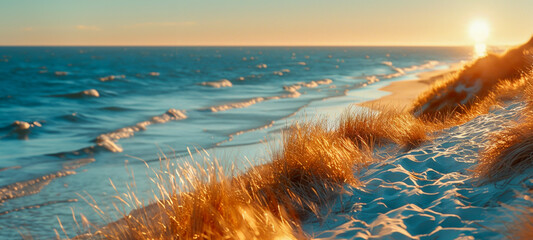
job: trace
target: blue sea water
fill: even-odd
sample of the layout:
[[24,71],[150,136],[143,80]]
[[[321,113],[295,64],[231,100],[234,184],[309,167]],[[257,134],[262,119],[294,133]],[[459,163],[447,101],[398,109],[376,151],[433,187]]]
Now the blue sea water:
[[[187,154],[187,147],[208,149],[224,163],[247,167],[247,158],[263,157],[264,147],[262,141],[275,139],[275,135],[292,121],[319,114],[337,113],[352,103],[366,101],[387,93],[376,90],[392,81],[415,78],[419,72],[447,68],[451,63],[472,59],[472,49],[463,47],[0,47],[0,186],[0,239],[20,238],[21,234],[28,234],[38,238],[50,238],[55,236],[54,229],[59,229],[57,217],[61,219],[69,236],[77,234],[71,211],[83,214],[98,225],[104,223],[80,196],[90,195],[113,219],[116,214],[111,204],[115,191],[108,181],[112,180],[120,191],[126,191],[125,184],[133,182],[131,171],[135,173],[136,193],[147,202],[153,195],[153,189],[145,163],[154,168],[159,168],[161,152],[173,157]],[[23,186],[25,195],[9,195],[15,188]],[[224,79],[232,86],[210,87]],[[81,159],[83,164],[74,164]]]

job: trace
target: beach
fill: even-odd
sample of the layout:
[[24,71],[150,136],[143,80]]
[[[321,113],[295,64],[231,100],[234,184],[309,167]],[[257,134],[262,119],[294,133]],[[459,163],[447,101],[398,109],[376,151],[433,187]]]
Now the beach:
[[[27,221],[28,213],[41,226],[32,228],[33,235],[50,236],[50,229],[59,223],[50,216],[60,215],[67,235],[98,231],[115,237],[130,234],[128,226],[145,234],[158,234],[170,215],[182,218],[172,231],[189,234],[191,219],[202,220],[206,229],[230,229],[238,236],[259,233],[265,238],[278,236],[329,238],[396,238],[417,239],[500,236],[479,226],[501,227],[500,222],[489,220],[505,210],[482,196],[487,191],[495,197],[510,191],[524,191],[522,182],[501,190],[476,186],[476,178],[469,174],[490,134],[504,128],[523,111],[524,105],[519,102],[506,103],[503,107],[477,110],[462,119],[452,119],[450,125],[426,123],[407,111],[420,94],[431,88],[437,81],[453,79],[463,67],[467,54],[463,49],[455,49],[459,54],[449,56],[447,49],[407,48],[369,48],[335,49],[336,56],[322,48],[298,49],[288,59],[286,49],[187,49],[171,49],[187,53],[172,58],[181,63],[197,58],[193,52],[211,60],[201,63],[214,69],[196,71],[196,64],[176,71],[164,64],[152,71],[110,69],[104,74],[76,67],[62,74],[34,73],[41,82],[51,82],[49,89],[30,100],[46,103],[55,98],[64,108],[61,113],[49,112],[50,116],[40,116],[45,104],[36,105],[33,115],[17,115],[21,106],[11,105],[5,116],[27,119],[13,123],[2,129],[6,135],[2,140],[14,148],[23,142],[26,151],[10,151],[5,157],[3,173],[26,173],[15,179],[4,179],[2,203],[6,210],[0,215],[0,219],[10,230]],[[75,133],[76,138],[55,148],[50,147],[51,139]],[[71,82],[64,79],[72,78],[88,84],[79,90],[70,90]],[[80,229],[75,224],[84,218],[99,228]],[[499,201],[518,206],[524,202],[511,198],[494,197]],[[211,61],[220,61],[218,53],[225,53],[232,62],[222,61],[220,66],[212,66]],[[211,221],[217,218],[232,218],[221,227]],[[123,49],[111,49],[110,58],[121,57]],[[168,56],[164,49],[138,49],[140,54],[148,50]],[[93,205],[81,200],[90,198],[104,213],[95,210]],[[478,88],[460,86],[452,89],[474,91]],[[80,53],[79,62],[87,65],[88,58]],[[157,220],[145,222],[144,213]],[[264,225],[277,229],[272,232],[258,226]],[[158,191],[159,204],[155,204],[154,190]],[[303,218],[310,210],[315,217]],[[42,196],[54,196],[43,203]],[[253,62],[243,56],[255,55]],[[17,232],[7,232],[6,236],[16,236]],[[66,127],[71,131],[56,132]],[[206,219],[203,214],[217,216]],[[20,98],[15,91],[11,98]],[[96,69],[99,63],[90,61]],[[155,89],[145,91],[147,85]],[[72,49],[55,49],[60,52]],[[128,222],[139,217],[140,221]]]
[[[304,165],[303,169],[291,165],[290,169],[299,177],[314,173],[320,175],[322,170],[326,171],[323,184],[335,189],[327,201],[315,195],[309,199],[305,193],[291,191],[291,197],[312,205],[317,197],[320,203],[313,216],[303,219],[302,223],[292,227],[301,228],[304,233],[295,232],[277,224],[275,219],[266,218],[274,222],[266,223],[273,232],[264,233],[255,222],[265,218],[247,217],[243,220],[251,226],[226,222],[235,232],[250,237],[285,237],[289,239],[309,238],[314,239],[496,239],[509,235],[509,224],[517,219],[515,214],[522,214],[516,209],[528,209],[533,203],[519,194],[527,194],[532,185],[530,179],[533,170],[523,171],[506,180],[492,183],[481,183],[480,177],[473,174],[484,150],[493,143],[489,136],[513,126],[515,120],[521,117],[528,106],[520,97],[501,103],[500,107],[491,109],[486,113],[480,114],[451,127],[444,127],[428,139],[408,148],[400,141],[392,145],[375,146],[374,151],[379,153],[375,160],[362,160],[370,163],[352,174],[358,183],[346,185],[343,181],[339,186],[327,179],[332,175],[339,174],[336,170],[324,170],[317,162],[326,161],[336,165],[351,158],[369,157],[356,149],[351,155],[338,154],[347,150],[332,144],[324,148],[322,141],[323,129],[311,123],[298,130],[303,132],[290,136],[284,143],[282,158],[286,158]],[[419,79],[395,81],[384,87],[379,87],[380,91],[393,92],[378,99],[357,104],[364,107],[388,106],[394,109],[404,109],[412,105],[413,97],[425,91],[435,82],[454,74],[463,65],[453,64],[453,68],[425,72],[418,75]],[[279,160],[275,158],[272,162],[253,168],[245,176],[227,180],[231,182],[249,178],[265,180]],[[310,152],[298,152],[299,156],[292,156],[293,146],[302,143]],[[383,123],[387,132],[397,127],[394,116]],[[208,193],[221,198],[226,205],[237,204],[216,193]],[[304,188],[314,185],[308,181],[293,183]],[[270,184],[278,185],[276,180],[261,187],[265,191],[270,192]],[[151,205],[147,211],[153,216],[155,206]],[[282,179],[288,176],[274,174],[274,179]],[[349,165],[359,166],[357,161],[348,161]],[[369,141],[381,136],[374,132]],[[282,191],[274,194],[273,199],[283,195]],[[120,224],[133,224],[122,218]],[[371,132],[379,130],[375,126],[369,126]],[[248,234],[250,228],[260,235]],[[287,203],[278,203],[282,207],[292,206]],[[280,189],[290,189],[293,185],[284,186]],[[335,143],[336,138],[325,137]],[[221,215],[230,214],[223,209]],[[299,216],[289,215],[292,220]],[[387,111],[382,108],[376,107],[379,111]],[[220,184],[226,185],[223,177]],[[327,158],[316,157],[324,154]],[[326,190],[319,187],[317,191]],[[281,215],[282,220],[288,216]],[[236,192],[249,190],[241,189]]]
[[[153,201],[153,171],[160,168],[160,159],[164,159],[163,155],[180,165],[197,149],[205,149],[224,166],[234,165],[240,173],[271,158],[267,144],[277,145],[281,138],[281,133],[294,123],[324,117],[336,120],[351,104],[378,98],[389,93],[377,89],[397,81],[415,78],[418,73],[434,69],[447,69],[448,65],[469,58],[470,49],[458,47],[446,48],[354,47],[265,48],[261,47],[237,48],[204,48],[170,47],[166,48],[134,47],[128,48],[70,47],[14,48],[4,47],[0,72],[10,81],[0,100],[0,141],[3,147],[0,159],[0,174],[11,177],[0,178],[4,214],[0,216],[0,224],[11,230],[5,233],[6,238],[19,236],[17,228],[30,221],[37,224],[31,230],[32,235],[53,237],[53,229],[58,227],[57,215],[70,217],[62,223],[72,236],[76,223],[70,220],[71,208],[91,221],[100,224],[118,219],[112,196],[117,192],[109,182],[112,180],[119,192],[127,192],[129,184],[135,179],[136,193],[146,202]],[[80,192],[90,196],[110,215],[105,221],[79,196]],[[34,94],[25,95],[28,90]]]
[[464,63],[460,62],[451,64],[448,69],[428,71],[418,74],[416,79],[397,81],[391,83],[386,86],[379,89],[379,90],[391,93],[376,99],[358,103],[357,105],[371,108],[388,107],[400,110],[407,110],[417,98],[421,94],[434,84],[435,82],[443,80],[453,74],[460,70]]

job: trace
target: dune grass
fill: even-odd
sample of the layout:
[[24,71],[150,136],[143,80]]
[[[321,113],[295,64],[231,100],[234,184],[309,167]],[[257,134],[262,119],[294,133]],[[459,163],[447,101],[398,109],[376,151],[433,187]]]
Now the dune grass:
[[437,129],[437,125],[424,122],[416,118],[410,113],[403,111],[399,111],[382,106],[383,107],[373,107],[373,109],[380,109],[377,111],[370,110],[362,111],[360,110],[355,114],[352,109],[346,110],[341,116],[336,132],[341,136],[349,139],[357,145],[361,145],[370,144],[378,146],[383,146],[389,144],[396,144],[406,149],[410,149],[415,147],[431,138],[430,134]]
[[93,226],[93,232],[77,238],[100,237],[108,239],[164,239],[173,238],[182,239],[197,238],[220,239],[271,239],[280,238],[289,239],[306,237],[300,226],[301,221],[311,216],[321,217],[323,211],[333,199],[341,193],[346,185],[358,186],[357,172],[375,160],[373,154],[374,147],[392,144],[410,148],[428,139],[427,131],[430,127],[406,112],[383,111],[380,113],[367,111],[355,113],[347,110],[335,125],[323,120],[295,124],[282,134],[281,148],[271,154],[270,161],[261,165],[253,166],[242,175],[233,175],[231,169],[225,169],[215,160],[211,159],[204,153],[203,164],[191,163],[174,169],[164,168],[153,181],[158,184],[158,193],[153,204],[143,207],[143,203],[138,200],[133,193],[121,194],[117,198],[121,203],[137,209],[129,213],[123,212],[123,217],[119,220],[102,227]]
[[459,72],[432,85],[429,90],[419,96],[412,106],[410,110],[416,117],[428,120],[436,120],[442,122],[448,121],[449,116],[455,116],[454,118],[463,113],[467,116],[473,112],[479,111],[479,107],[495,98],[505,86],[509,86],[523,77],[531,68],[533,61],[532,53],[533,43],[533,36],[528,42],[518,47],[509,50],[502,55],[490,54],[467,65]]
[[172,170],[166,169],[154,179],[159,191],[153,204],[143,207],[132,192],[116,198],[123,204],[132,205],[138,209],[123,216],[120,220],[99,228],[91,234],[81,235],[77,238],[98,237],[109,239],[189,239],[193,238],[210,239],[284,239],[306,238],[300,227],[300,222],[310,216],[319,216],[323,207],[342,191],[345,185],[357,185],[356,172],[365,165],[372,162],[371,148],[359,146],[328,128],[326,120],[313,123],[296,124],[283,134],[281,150],[273,152],[270,162],[252,168],[242,175],[227,174],[228,170],[220,166],[216,160],[204,158],[204,165],[190,164]]
[[480,156],[478,164],[474,170],[475,175],[484,181],[496,181],[510,178],[512,176],[525,170],[533,165],[533,81],[533,76],[531,75],[521,78],[521,86],[514,83],[508,85],[515,87],[510,91],[528,104],[520,113],[522,118],[500,131],[493,133],[489,136],[489,142],[485,148],[480,151]]
[[490,181],[496,181],[509,178],[515,174],[519,173],[533,165],[533,119],[530,117],[523,122],[515,124],[501,131],[494,133],[490,136],[489,145],[480,152],[480,158],[477,166],[474,171],[478,177]]
[[[533,239],[533,208],[529,207],[516,207],[505,205],[504,206],[514,213],[512,215],[514,221],[506,224],[506,231],[509,239],[524,240],[528,240]],[[529,201],[533,201],[533,199],[529,196],[521,196]]]

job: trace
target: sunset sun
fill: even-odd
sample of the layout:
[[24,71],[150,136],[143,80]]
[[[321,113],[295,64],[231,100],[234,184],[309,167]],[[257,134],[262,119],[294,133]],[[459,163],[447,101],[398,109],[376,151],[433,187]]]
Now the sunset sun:
[[479,20],[479,19],[471,22],[469,26],[469,34],[472,39],[476,42],[485,42],[487,39],[489,35],[490,31],[490,27],[488,22],[484,20]]

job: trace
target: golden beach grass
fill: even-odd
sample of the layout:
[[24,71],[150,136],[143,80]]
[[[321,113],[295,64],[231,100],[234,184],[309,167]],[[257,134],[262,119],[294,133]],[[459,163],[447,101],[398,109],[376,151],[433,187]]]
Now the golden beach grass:
[[[524,240],[528,240],[533,239],[533,208],[523,207],[515,207],[503,205],[513,212],[514,221],[510,223],[506,224],[507,229],[506,230],[509,239]],[[533,201],[531,197],[527,196],[523,197],[530,201]]]
[[355,173],[358,169],[372,161],[370,149],[358,146],[348,139],[341,137],[334,131],[328,130],[326,120],[313,123],[296,124],[283,134],[283,148],[272,154],[271,162],[253,167],[242,175],[233,177],[225,174],[226,170],[215,161],[205,158],[203,166],[190,164],[169,172],[165,171],[154,180],[158,185],[159,192],[156,203],[143,207],[132,192],[117,198],[123,204],[133,204],[137,209],[128,214],[124,214],[123,218],[102,228],[91,234],[77,236],[78,238],[91,237],[102,237],[108,239],[187,239],[195,238],[208,239],[290,239],[306,237],[300,227],[300,221],[311,215],[320,215],[320,207],[326,206],[331,199],[341,192],[345,185],[357,185]]
[[488,181],[496,181],[506,179],[515,174],[519,173],[533,165],[533,85],[531,76],[526,76],[521,79],[520,92],[512,91],[528,104],[520,113],[522,118],[513,123],[508,127],[498,132],[493,133],[490,137],[486,148],[481,150],[479,162],[474,171],[477,176],[483,180]]
[[405,148],[410,149],[417,146],[423,142],[430,139],[430,135],[436,128],[436,124],[428,124],[416,118],[410,113],[403,111],[398,111],[384,106],[382,107],[373,107],[373,109],[379,109],[379,111],[370,110],[354,112],[350,109],[346,110],[341,116],[338,128],[336,131],[340,136],[350,139],[357,145],[363,145],[370,144],[380,146],[388,144],[396,144]]
[[432,85],[429,90],[419,96],[412,106],[410,110],[415,116],[428,120],[434,119],[441,121],[446,121],[448,116],[455,115],[468,112],[479,107],[487,99],[493,98],[497,89],[505,85],[509,85],[518,80],[531,69],[533,61],[532,55],[533,41],[533,36],[528,42],[518,47],[510,49],[502,55],[490,54],[473,62],[465,67],[457,73]]
[[506,179],[515,174],[519,173],[533,165],[533,159],[532,155],[533,151],[533,119],[530,117],[523,122],[514,125],[491,135],[489,145],[480,152],[480,157],[479,162],[475,170],[476,175],[483,179],[491,181],[496,181]]

